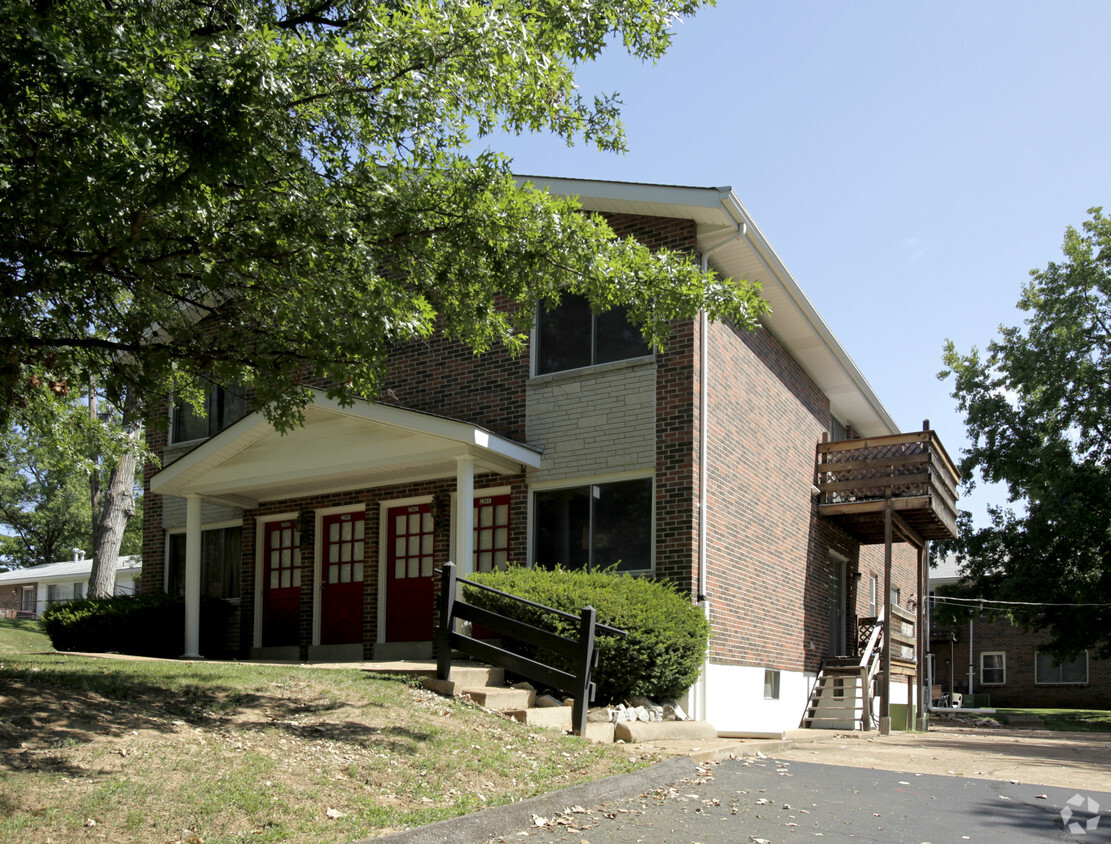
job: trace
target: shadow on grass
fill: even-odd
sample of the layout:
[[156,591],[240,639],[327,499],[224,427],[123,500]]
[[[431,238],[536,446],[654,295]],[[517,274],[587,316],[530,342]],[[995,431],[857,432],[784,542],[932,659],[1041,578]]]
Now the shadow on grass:
[[[349,705],[342,698],[342,689],[329,689],[319,674],[310,678],[315,685],[301,695],[286,692],[287,685],[310,679],[279,675],[271,691],[240,687],[194,665],[163,663],[148,669],[149,663],[123,663],[82,658],[80,662],[60,654],[29,659],[0,661],[0,770],[46,770],[87,776],[89,772],[76,770],[63,757],[67,754],[49,752],[105,739],[117,738],[133,731],[152,731],[170,735],[184,728],[219,729],[236,720],[235,729],[261,733],[283,730],[301,739],[355,742],[399,752],[411,751],[415,744],[432,737],[428,734],[352,721],[311,723]],[[359,700],[360,708],[386,709],[382,702]]]

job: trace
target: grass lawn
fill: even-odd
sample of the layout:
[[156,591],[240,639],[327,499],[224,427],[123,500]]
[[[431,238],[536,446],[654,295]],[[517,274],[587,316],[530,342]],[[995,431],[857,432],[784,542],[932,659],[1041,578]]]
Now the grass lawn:
[[35,842],[85,840],[132,842],[316,841],[341,842],[418,825],[632,769],[656,758],[631,759],[621,750],[513,722],[464,703],[439,697],[406,681],[349,669],[95,658],[40,653],[46,644],[27,622],[2,623],[0,635],[0,840]]
[[23,654],[47,652],[52,650],[51,642],[43,631],[39,621],[32,619],[0,619],[0,658],[13,654]]
[[996,718],[1006,724],[1011,716],[1022,715],[1032,715],[1040,718],[1044,721],[1046,729],[1058,731],[1099,732],[1111,732],[1111,711],[1101,710],[1059,709],[1045,708],[996,708]]

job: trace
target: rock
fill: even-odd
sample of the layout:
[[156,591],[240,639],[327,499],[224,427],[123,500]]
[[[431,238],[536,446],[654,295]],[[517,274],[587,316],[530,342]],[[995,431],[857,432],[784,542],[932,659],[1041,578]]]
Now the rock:
[[638,705],[634,710],[636,714],[636,720],[649,723],[650,719],[647,708]]
[[640,707],[649,708],[655,705],[654,701],[644,696],[637,695],[629,698],[627,702],[630,707]]
[[677,702],[665,702],[662,707],[663,715],[664,720],[685,721],[689,718]]
[[556,698],[551,695],[543,694],[536,697],[534,704],[537,707],[561,707],[564,705],[562,700]]
[[612,721],[613,717],[612,711],[607,707],[598,707],[588,710],[587,715],[587,721],[595,723],[608,723]]
[[524,690],[531,691],[535,690],[535,687],[527,681],[522,681],[512,685],[511,688]]

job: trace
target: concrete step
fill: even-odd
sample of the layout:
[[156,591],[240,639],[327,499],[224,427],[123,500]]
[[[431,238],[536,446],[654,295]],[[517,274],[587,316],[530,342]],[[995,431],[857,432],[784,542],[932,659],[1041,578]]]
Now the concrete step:
[[530,690],[510,688],[479,687],[459,689],[456,693],[462,695],[469,695],[474,702],[489,709],[501,711],[527,709],[535,702],[535,690]]
[[562,707],[523,707],[503,710],[503,714],[527,725],[566,730],[570,730],[572,726],[572,707],[564,706]]

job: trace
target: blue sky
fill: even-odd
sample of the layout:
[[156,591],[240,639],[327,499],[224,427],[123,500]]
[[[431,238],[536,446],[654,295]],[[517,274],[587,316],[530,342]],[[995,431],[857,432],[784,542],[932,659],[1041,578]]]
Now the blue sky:
[[[947,383],[938,380],[943,342],[950,337],[961,351],[988,343],[1001,323],[1018,324],[1023,315],[1014,307],[1029,271],[1058,258],[1066,225],[1080,226],[1091,206],[1111,205],[1111,75],[1108,64],[1111,2],[851,2],[721,2],[677,26],[673,49],[656,66],[639,64],[616,52],[583,70],[578,79],[583,92],[620,91],[630,152],[621,157],[539,136],[494,140],[493,146],[512,155],[516,173],[701,186],[730,185],[903,429],[916,430],[927,417],[955,459],[965,445],[964,428]],[[983,490],[963,502],[981,522],[985,503],[1005,499],[1000,491]]]

